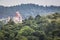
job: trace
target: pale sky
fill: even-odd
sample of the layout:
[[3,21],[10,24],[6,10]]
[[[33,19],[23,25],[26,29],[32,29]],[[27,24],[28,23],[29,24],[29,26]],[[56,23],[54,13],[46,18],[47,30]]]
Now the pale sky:
[[0,0],[0,5],[7,6],[12,6],[17,5],[30,3],[35,4],[42,5],[46,6],[44,5],[50,6],[51,5],[60,6],[60,0]]

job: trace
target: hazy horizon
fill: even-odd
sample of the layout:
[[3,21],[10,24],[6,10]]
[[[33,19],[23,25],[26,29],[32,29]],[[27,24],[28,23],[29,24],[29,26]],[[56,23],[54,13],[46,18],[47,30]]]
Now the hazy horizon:
[[46,5],[49,6],[53,5],[56,6],[60,6],[60,0],[41,0],[43,1],[39,0],[0,0],[0,6],[12,6],[24,4],[32,4],[30,3],[34,4],[46,6]]

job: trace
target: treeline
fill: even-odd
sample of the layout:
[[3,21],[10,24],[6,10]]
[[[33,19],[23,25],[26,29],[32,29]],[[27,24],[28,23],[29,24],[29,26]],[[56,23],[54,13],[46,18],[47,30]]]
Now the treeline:
[[60,40],[60,13],[53,13],[55,14],[46,15],[48,16],[43,16],[37,15],[35,18],[31,16],[28,18],[24,20],[23,19],[23,23],[16,24],[11,20],[6,24],[5,24],[2,22],[0,22],[0,40]]

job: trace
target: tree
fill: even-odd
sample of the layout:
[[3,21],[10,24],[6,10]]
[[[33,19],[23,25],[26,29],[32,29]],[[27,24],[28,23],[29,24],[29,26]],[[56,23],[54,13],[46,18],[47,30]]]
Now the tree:
[[42,16],[38,15],[35,17],[35,20],[39,20],[41,17]]
[[1,20],[0,23],[0,30],[2,30],[2,28],[4,25],[4,24]]
[[33,31],[33,36],[39,37],[39,40],[45,40],[46,38],[45,33],[42,31],[35,31],[34,33]]
[[19,35],[13,40],[28,40],[28,38],[24,36]]
[[33,36],[27,36],[28,40],[39,40],[39,37]]
[[34,19],[31,15],[28,19],[29,20],[33,20]]
[[23,35],[24,36],[28,36],[32,34],[33,31],[34,33],[34,30],[28,26],[24,26],[19,32],[19,34]]
[[10,21],[6,24],[14,25],[15,24],[11,18]]
[[2,30],[0,32],[0,40],[4,40],[4,34]]

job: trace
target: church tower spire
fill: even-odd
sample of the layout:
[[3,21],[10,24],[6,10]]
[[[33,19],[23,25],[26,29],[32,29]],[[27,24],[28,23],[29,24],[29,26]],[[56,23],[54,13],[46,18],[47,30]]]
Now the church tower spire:
[[20,11],[17,11],[15,17],[13,19],[14,22],[17,23],[22,23],[22,17],[20,13],[18,12]]

